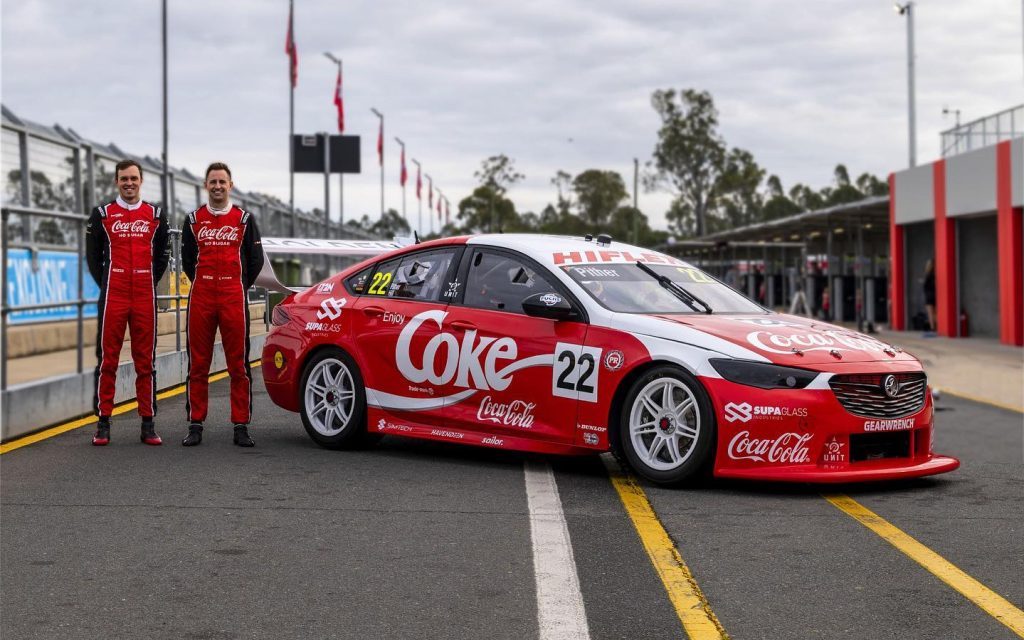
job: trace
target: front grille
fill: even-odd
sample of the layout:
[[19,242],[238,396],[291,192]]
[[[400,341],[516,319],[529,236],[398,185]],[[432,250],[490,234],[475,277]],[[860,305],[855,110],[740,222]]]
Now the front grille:
[[900,431],[902,432],[858,434],[851,434],[850,441],[851,462],[890,458],[905,458],[910,457],[910,431]]
[[887,374],[846,374],[833,376],[829,383],[837,399],[848,412],[857,416],[871,418],[895,418],[910,415],[920,410],[924,406],[927,389],[927,379],[923,372],[894,374],[899,384],[899,390],[894,398],[890,398],[884,391],[882,383]]

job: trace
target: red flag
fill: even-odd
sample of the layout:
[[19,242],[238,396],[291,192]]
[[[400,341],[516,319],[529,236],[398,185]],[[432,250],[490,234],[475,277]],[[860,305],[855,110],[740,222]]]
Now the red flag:
[[418,200],[422,200],[421,195],[422,186],[421,175],[421,170],[420,165],[417,165],[417,171],[416,192],[416,196]]
[[400,183],[403,188],[407,181],[407,171],[405,159],[405,149],[402,145],[401,156],[401,160]]
[[342,94],[342,75],[340,66],[339,66],[334,97],[334,104],[337,108],[338,129],[339,133],[344,133],[344,110]]
[[450,223],[450,205],[449,201],[445,198],[445,223],[446,225]]
[[383,150],[384,152],[383,143],[383,118],[381,118],[377,143],[377,150],[379,158],[379,164],[383,167]]
[[298,57],[296,44],[295,44],[293,32],[293,12],[291,6],[290,7],[285,52],[289,55],[290,61],[290,72],[291,84],[293,88],[297,86]]
[[433,208],[433,194],[432,179],[427,178],[429,179],[428,200],[428,211]]

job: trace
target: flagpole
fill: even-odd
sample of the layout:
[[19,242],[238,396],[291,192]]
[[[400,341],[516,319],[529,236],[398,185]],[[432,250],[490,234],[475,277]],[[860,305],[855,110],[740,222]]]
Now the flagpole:
[[421,164],[414,158],[410,160],[417,166],[417,188],[418,214],[417,229],[421,236],[423,232],[422,225],[422,208],[421,185]]
[[[290,57],[289,66],[290,106],[289,131],[288,145],[289,151],[290,195],[289,207],[290,211],[291,229],[291,236],[296,238],[297,232],[294,198],[294,150],[293,146],[294,134],[294,92],[295,84],[292,57]],[[293,9],[293,0],[289,0],[289,28],[288,39],[293,52],[294,50]],[[289,54],[294,57],[294,52]]]
[[[440,189],[438,189],[437,213],[440,217],[440,212],[441,204],[444,198],[444,196]],[[438,225],[438,230],[439,236],[443,230],[443,226],[439,218]]]
[[401,157],[402,165],[400,169],[400,181],[402,189],[402,214],[407,223],[408,219],[406,213],[406,185],[405,166],[404,162],[405,156],[405,143],[400,138],[396,137],[395,138],[401,148]]
[[428,179],[429,184],[429,188],[428,193],[430,197],[428,204],[430,205],[428,208],[428,220],[430,223],[430,234],[433,235],[432,207],[433,189],[433,184],[431,176],[429,174],[425,174]]
[[[343,70],[343,60],[326,51],[324,54],[328,59],[337,64],[338,70],[338,84],[336,88],[336,100],[335,104],[338,105],[339,113],[342,114],[342,107],[337,101],[340,97],[341,85],[341,81]],[[339,207],[340,211],[339,224],[339,237],[341,237],[343,231],[344,217],[344,186],[343,173],[339,170]],[[339,115],[338,124],[339,134],[344,134],[344,129],[343,120],[341,115]],[[328,163],[330,156],[328,151],[327,159]]]
[[382,219],[385,213],[384,186],[384,149],[383,145],[384,127],[384,117],[382,113],[375,108],[371,108],[371,111],[380,119],[378,141],[378,147],[380,170],[380,197],[381,201],[380,212]]

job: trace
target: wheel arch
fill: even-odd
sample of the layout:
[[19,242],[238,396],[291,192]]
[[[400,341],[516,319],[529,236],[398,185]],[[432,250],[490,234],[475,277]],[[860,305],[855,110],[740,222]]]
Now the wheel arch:
[[690,374],[706,395],[711,407],[711,418],[715,424],[714,435],[711,445],[712,452],[717,452],[718,442],[717,415],[713,396],[700,380],[695,370],[676,360],[660,358],[645,362],[633,368],[621,379],[610,404],[607,422],[608,428],[608,439],[610,448],[617,457],[622,458],[620,434],[622,412],[626,397],[634,382],[649,371],[661,366],[671,366]]

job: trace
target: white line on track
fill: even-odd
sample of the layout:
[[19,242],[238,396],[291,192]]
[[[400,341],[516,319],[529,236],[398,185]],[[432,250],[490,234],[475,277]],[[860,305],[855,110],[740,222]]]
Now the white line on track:
[[527,460],[525,464],[525,480],[530,516],[533,559],[537,596],[539,632],[540,640],[589,640],[589,630],[569,535],[553,472],[549,465]]

